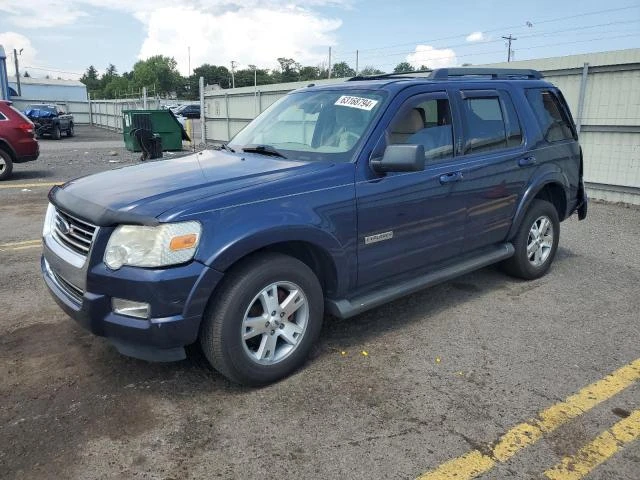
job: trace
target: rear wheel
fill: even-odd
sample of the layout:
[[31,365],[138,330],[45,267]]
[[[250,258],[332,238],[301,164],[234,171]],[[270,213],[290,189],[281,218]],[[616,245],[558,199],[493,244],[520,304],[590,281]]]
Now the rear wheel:
[[536,199],[532,203],[520,226],[519,230],[513,241],[515,251],[514,255],[503,263],[504,270],[511,275],[525,279],[533,279],[541,277],[548,271],[555,256],[558,244],[560,232],[560,224],[558,214],[553,204],[543,200]]
[[0,148],[0,181],[8,179],[11,175],[13,166],[13,164],[10,154]]
[[278,380],[288,375],[303,364],[313,344],[319,335],[323,318],[323,294],[319,281],[311,269],[299,260],[280,254],[266,254],[251,258],[232,270],[211,302],[204,319],[200,337],[200,342],[205,355],[214,368],[234,382],[254,386],[267,384]]
[[52,132],[52,138],[55,140],[60,140],[61,136],[61,132],[60,127],[59,125],[55,125]]

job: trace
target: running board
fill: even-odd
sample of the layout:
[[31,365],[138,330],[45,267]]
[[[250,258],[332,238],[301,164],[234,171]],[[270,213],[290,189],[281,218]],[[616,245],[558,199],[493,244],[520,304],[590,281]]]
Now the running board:
[[512,243],[504,243],[483,251],[477,255],[441,269],[405,281],[399,284],[384,287],[379,290],[367,293],[352,299],[342,299],[338,300],[330,299],[325,300],[325,310],[333,316],[344,319],[357,315],[365,311],[431,286],[444,282],[459,276],[511,257],[515,251]]

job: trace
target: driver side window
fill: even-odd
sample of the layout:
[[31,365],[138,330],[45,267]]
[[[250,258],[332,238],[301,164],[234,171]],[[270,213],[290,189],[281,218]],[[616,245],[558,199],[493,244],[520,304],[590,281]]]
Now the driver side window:
[[403,144],[423,144],[425,151],[425,159],[428,164],[450,159],[453,155],[453,133],[450,107],[448,99],[440,95],[419,95],[409,100],[403,105],[390,124],[386,133],[388,145]]

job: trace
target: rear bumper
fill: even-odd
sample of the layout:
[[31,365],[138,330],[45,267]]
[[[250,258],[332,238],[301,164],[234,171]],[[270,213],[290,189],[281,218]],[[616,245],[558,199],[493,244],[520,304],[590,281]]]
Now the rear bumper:
[[[148,280],[148,272],[141,269],[141,278],[134,279],[136,269],[129,269],[128,278],[101,277],[90,270],[91,281],[87,285],[103,286],[100,292],[84,291],[81,297],[69,288],[43,255],[41,262],[42,274],[49,291],[62,310],[84,328],[99,336],[107,337],[122,354],[150,361],[173,361],[185,358],[184,346],[196,342],[205,306],[211,293],[223,274],[195,262],[188,265],[166,270],[171,271],[164,279],[161,271],[154,271],[154,282],[141,289],[140,281]],[[160,315],[147,319],[134,318],[115,313],[112,308],[112,298],[117,297],[150,303],[152,314],[160,311]],[[173,297],[176,313],[167,315],[167,292],[178,283],[183,285],[184,298]]]

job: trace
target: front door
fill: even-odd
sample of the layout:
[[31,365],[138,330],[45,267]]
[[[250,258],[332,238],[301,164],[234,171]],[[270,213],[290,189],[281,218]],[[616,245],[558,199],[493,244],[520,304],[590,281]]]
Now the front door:
[[465,199],[457,194],[458,173],[455,164],[453,142],[454,135],[449,102],[446,92],[411,95],[398,110],[396,115],[390,120],[378,145],[374,150],[373,156],[381,155],[387,144],[423,144],[425,148],[426,166],[421,172],[376,174],[367,167],[363,178],[356,182],[358,218],[358,283],[360,287],[390,280],[396,275],[418,269],[452,258],[460,252],[464,235]]

